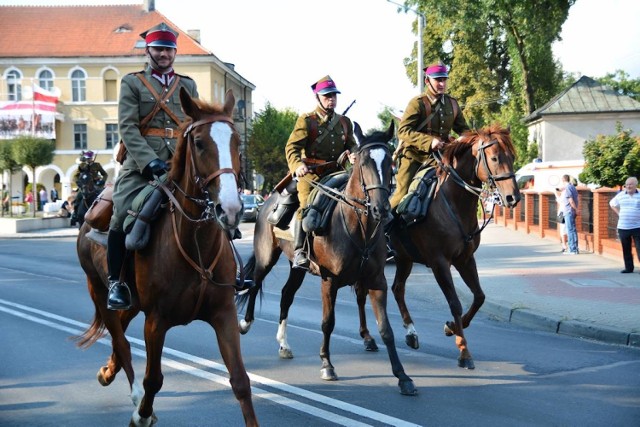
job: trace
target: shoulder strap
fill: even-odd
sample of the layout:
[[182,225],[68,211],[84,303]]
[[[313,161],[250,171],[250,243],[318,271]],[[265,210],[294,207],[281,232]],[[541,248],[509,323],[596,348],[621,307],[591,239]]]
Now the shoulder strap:
[[457,100],[453,98],[450,98],[450,100],[452,104],[454,120],[454,123],[458,115],[460,109]]
[[422,131],[423,128],[428,125],[427,132],[431,132],[431,120],[435,114],[439,111],[440,107],[440,103],[438,102],[434,111],[432,113],[431,105],[429,101],[427,96],[423,96],[421,100],[425,108],[426,119],[416,128],[416,131]]
[[175,113],[168,108],[165,101],[170,98],[178,86],[180,79],[180,75],[175,75],[175,78],[172,84],[162,97],[161,97],[153,87],[150,82],[145,79],[143,73],[135,74],[145,86],[152,94],[156,98],[157,102],[149,115],[148,115],[141,121],[140,126],[141,128],[145,127],[148,123],[157,113],[162,108],[171,118],[176,124],[180,125],[181,121],[175,114]]
[[309,122],[308,125],[308,129],[309,139],[311,142],[315,141],[318,135],[318,126],[317,117],[315,113],[308,115]]
[[344,137],[345,137],[345,143],[346,145],[346,140],[348,133],[348,123],[346,117],[343,115],[340,116],[340,121],[342,125]]

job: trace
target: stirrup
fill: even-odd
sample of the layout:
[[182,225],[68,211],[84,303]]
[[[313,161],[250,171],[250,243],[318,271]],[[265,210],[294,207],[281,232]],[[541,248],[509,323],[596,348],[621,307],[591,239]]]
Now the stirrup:
[[109,290],[107,302],[107,308],[110,310],[127,310],[131,308],[131,293],[127,284],[118,282],[114,280],[109,282]]
[[294,256],[292,264],[292,268],[300,269],[309,270],[310,264],[310,262],[306,254],[303,249],[299,249],[294,252]]

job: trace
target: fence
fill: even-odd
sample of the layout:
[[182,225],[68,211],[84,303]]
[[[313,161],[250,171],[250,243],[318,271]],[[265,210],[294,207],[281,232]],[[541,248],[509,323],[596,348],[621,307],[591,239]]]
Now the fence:
[[[579,249],[583,252],[591,252],[622,261],[622,250],[617,235],[617,226],[618,215],[609,207],[609,202],[619,190],[604,188],[593,190],[586,187],[578,187],[579,201],[579,211],[576,223],[579,240]],[[542,238],[554,239],[560,242],[559,229],[557,222],[557,206],[554,193],[548,192],[539,192],[532,190],[521,190],[522,200],[513,210],[502,207],[496,207],[494,214],[495,223],[524,233],[536,235]]]

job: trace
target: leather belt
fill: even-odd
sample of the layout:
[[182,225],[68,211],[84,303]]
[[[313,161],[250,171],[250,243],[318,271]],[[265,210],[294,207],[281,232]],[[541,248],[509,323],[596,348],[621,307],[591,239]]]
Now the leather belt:
[[172,128],[148,128],[143,132],[143,136],[155,136],[162,137],[168,139],[173,139],[177,138],[177,131]]
[[302,159],[303,163],[304,163],[308,165],[313,165],[329,163],[332,161],[328,160],[318,159],[312,158],[304,158]]

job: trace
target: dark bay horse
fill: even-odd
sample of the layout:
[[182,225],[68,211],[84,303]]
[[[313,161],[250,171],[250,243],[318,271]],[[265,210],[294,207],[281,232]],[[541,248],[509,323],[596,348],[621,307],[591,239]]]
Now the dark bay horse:
[[[387,283],[384,273],[386,250],[383,222],[388,219],[390,207],[388,200],[391,175],[391,159],[388,143],[394,135],[393,122],[387,132],[376,132],[365,138],[359,126],[355,124],[355,133],[360,143],[349,179],[331,218],[331,225],[326,234],[314,237],[311,246],[312,272],[321,277],[322,284],[323,318],[321,327],[323,334],[320,356],[322,363],[321,378],[325,380],[338,380],[335,369],[331,363],[329,344],[331,335],[335,326],[335,306],[337,291],[344,286],[351,284],[369,295],[377,320],[380,335],[387,348],[393,373],[399,380],[400,393],[407,395],[415,395],[417,391],[412,381],[405,373],[397,353],[393,333],[386,312]],[[291,264],[293,249],[291,242],[274,234],[274,226],[267,222],[267,217],[277,197],[270,197],[261,211],[256,223],[254,237],[254,253],[247,263],[247,274],[252,274],[256,285],[238,302],[242,306],[246,304],[246,314],[240,325],[242,333],[247,333],[254,319],[255,301],[266,276],[277,262],[281,253],[285,253]],[[287,342],[287,322],[289,309],[306,274],[305,270],[290,268],[289,277],[282,291],[280,318],[277,339],[280,345],[280,358],[292,358],[293,354]]]
[[[230,90],[223,106],[206,104],[192,99],[181,89],[180,96],[183,110],[193,121],[180,129],[176,151],[171,162],[168,187],[172,190],[168,205],[152,224],[151,238],[146,248],[135,252],[126,279],[132,290],[133,307],[126,311],[107,310],[107,280],[105,248],[86,236],[90,229],[87,223],[82,227],[78,238],[77,247],[80,263],[86,274],[90,294],[95,306],[93,325],[78,338],[79,346],[88,347],[100,338],[106,327],[112,338],[112,353],[107,363],[98,371],[98,381],[105,386],[111,383],[120,369],[124,369],[131,388],[131,396],[135,406],[130,425],[147,426],[156,421],[153,409],[154,398],[162,386],[161,356],[167,331],[174,326],[187,324],[196,319],[209,323],[216,332],[219,349],[228,371],[231,387],[240,404],[246,426],[258,425],[252,402],[250,383],[242,359],[235,301],[236,256],[228,234],[238,226],[243,209],[238,190],[238,177],[240,173],[239,136],[234,127],[232,116],[235,100]],[[145,315],[144,332],[147,356],[147,366],[142,389],[135,378],[131,360],[130,345],[124,334],[130,322],[141,310]]]
[[[397,218],[390,232],[391,241],[396,251],[396,272],[392,289],[406,328],[406,343],[413,348],[418,348],[418,337],[405,300],[405,286],[414,262],[429,266],[448,303],[453,319],[445,323],[445,335],[456,335],[456,344],[460,352],[458,366],[470,369],[475,367],[463,332],[483,304],[485,297],[480,285],[474,254],[480,243],[480,229],[478,221],[478,200],[484,183],[497,190],[503,205],[512,208],[520,201],[520,195],[513,168],[515,150],[508,130],[494,125],[480,130],[467,132],[456,141],[445,145],[438,172],[438,186],[426,218],[408,227]],[[451,266],[455,267],[473,295],[473,302],[465,314],[455,289],[451,272]],[[359,300],[361,329],[366,329],[366,320],[364,316],[364,299]]]

